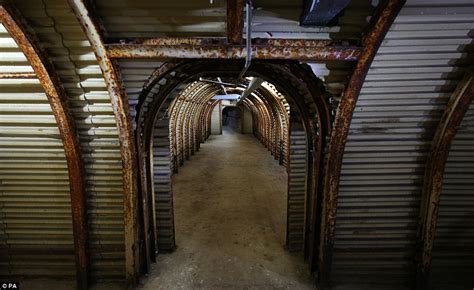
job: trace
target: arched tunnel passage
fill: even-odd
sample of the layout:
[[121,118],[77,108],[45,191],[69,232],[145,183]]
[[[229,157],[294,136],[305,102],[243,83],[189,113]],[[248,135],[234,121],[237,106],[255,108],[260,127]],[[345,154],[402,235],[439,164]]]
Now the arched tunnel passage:
[[230,133],[242,133],[242,110],[240,107],[234,106],[225,106],[222,111],[222,121],[223,131]]
[[[318,170],[322,165],[319,157],[327,131],[328,111],[324,94],[318,85],[318,79],[308,77],[307,67],[294,63],[275,63],[263,62],[250,68],[245,79],[236,78],[241,65],[237,62],[201,61],[175,63],[165,63],[154,72],[143,92],[138,107],[137,130],[143,201],[143,226],[142,271],[150,271],[150,261],[154,261],[156,253],[173,252],[178,244],[178,251],[174,254],[162,259],[177,262],[180,255],[189,248],[196,230],[202,225],[201,232],[207,240],[222,235],[225,229],[235,230],[240,228],[224,221],[244,220],[247,214],[243,211],[231,218],[233,206],[217,214],[219,205],[233,204],[238,208],[251,208],[257,218],[244,223],[250,228],[260,228],[261,235],[248,236],[247,242],[269,239],[265,231],[272,232],[272,243],[265,242],[258,251],[262,253],[276,245],[280,246],[277,257],[289,260],[278,265],[295,267],[283,273],[300,273],[305,260],[309,262],[308,276],[313,270],[317,256],[317,244],[319,237],[308,221],[318,219],[316,210],[320,203]],[[216,110],[221,111],[221,123],[231,131],[252,133],[256,139],[248,135],[237,134],[211,135],[212,117]],[[189,227],[195,220],[190,217],[179,220],[179,208],[186,208],[182,215],[192,212],[197,221],[202,208],[207,208],[208,221],[201,219],[202,223]],[[211,249],[206,258],[213,259],[212,252],[223,250],[218,243],[201,244],[202,248]],[[186,167],[194,166],[195,170],[179,169],[192,155],[195,161]],[[230,186],[222,195],[211,198],[201,193],[214,194]],[[242,120],[243,112],[250,112],[251,122]],[[257,139],[271,152],[266,154],[264,149],[256,144]],[[220,231],[211,231],[217,223],[224,226]],[[205,141],[203,148],[210,148],[195,155]],[[244,256],[258,249],[249,247]],[[242,236],[252,232],[241,228]],[[260,80],[259,85],[252,87],[255,80]],[[298,264],[290,252],[296,253]],[[203,249],[195,248],[195,252],[201,253]],[[287,278],[298,283],[298,278]],[[239,205],[231,200],[245,202]],[[200,193],[193,197],[192,190]],[[223,101],[215,96],[225,96]],[[264,272],[270,269],[263,267]],[[184,250],[179,249],[181,243]]]

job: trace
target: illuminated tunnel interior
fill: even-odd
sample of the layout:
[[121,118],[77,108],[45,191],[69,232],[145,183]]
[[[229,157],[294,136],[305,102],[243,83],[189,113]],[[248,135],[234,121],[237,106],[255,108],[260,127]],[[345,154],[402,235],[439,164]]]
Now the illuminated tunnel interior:
[[[308,205],[313,197],[305,194],[311,168],[318,165],[308,163],[306,157],[308,146],[317,146],[307,142],[310,127],[321,130],[317,106],[326,103],[324,93],[316,87],[302,83],[295,72],[309,68],[292,63],[287,66],[268,63],[250,69],[248,76],[241,78],[213,72],[222,70],[220,62],[189,62],[176,67],[150,82],[149,94],[138,107],[137,118],[143,145],[143,173],[151,206],[144,209],[149,215],[148,228],[156,237],[156,244],[150,243],[150,250],[158,252],[156,268],[171,274],[158,274],[156,279],[162,283],[172,283],[174,274],[179,273],[189,280],[184,279],[185,287],[193,287],[190,275],[195,275],[204,281],[203,286],[218,283],[212,273],[213,267],[222,268],[231,281],[239,278],[235,275],[253,277],[244,283],[261,283],[278,287],[312,287],[310,276],[304,274],[305,263],[301,258],[308,236],[305,224],[309,214]],[[214,265],[198,269],[187,263],[186,255],[192,255],[197,265]],[[200,72],[200,66],[209,67],[209,72],[193,75],[192,71]],[[265,76],[271,71],[281,72],[274,80]],[[167,83],[154,89],[161,79],[166,79]],[[309,105],[300,101],[305,97],[298,94],[306,94]],[[231,70],[237,67],[225,63],[223,67]],[[235,264],[228,264],[231,250]],[[274,259],[278,260],[279,269],[275,269]],[[320,101],[313,100],[316,95]]]

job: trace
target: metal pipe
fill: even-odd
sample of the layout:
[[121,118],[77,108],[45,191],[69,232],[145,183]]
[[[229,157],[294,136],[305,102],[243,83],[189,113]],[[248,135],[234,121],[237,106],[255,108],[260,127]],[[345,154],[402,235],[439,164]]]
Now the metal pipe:
[[250,67],[252,58],[252,48],[251,44],[252,40],[251,34],[252,16],[252,4],[250,0],[248,0],[246,4],[246,55],[245,64],[243,69],[239,75],[239,79],[242,79],[249,67]]
[[[221,87],[225,95],[227,95],[227,91],[224,85],[222,83],[221,85]],[[222,81],[220,77],[219,77],[216,79],[221,83],[223,82]]]
[[263,79],[259,78],[252,78],[246,90],[242,92],[241,99],[240,97],[239,103],[241,102],[259,88],[264,81]]
[[201,76],[199,79],[199,81],[209,83],[217,84],[223,86],[239,86],[236,84],[229,83],[223,82],[221,81],[219,77],[218,80],[220,81],[216,81],[202,78]]

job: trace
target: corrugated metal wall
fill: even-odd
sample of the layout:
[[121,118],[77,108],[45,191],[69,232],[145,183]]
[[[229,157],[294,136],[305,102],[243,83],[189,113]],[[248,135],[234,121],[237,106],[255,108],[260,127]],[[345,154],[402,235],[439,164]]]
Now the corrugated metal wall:
[[118,1],[100,0],[95,1],[97,10],[101,16],[107,32],[106,36],[112,38],[160,37],[165,36],[225,36],[225,21],[226,11],[225,7],[226,1],[217,0],[213,5],[207,0],[188,0],[184,1],[162,0],[158,1],[150,0],[122,0]]
[[288,178],[288,190],[287,213],[287,248],[292,251],[302,250],[304,245],[305,217],[305,211],[307,188],[307,143],[305,131],[303,125],[293,120],[293,116],[290,116],[290,130]]
[[125,279],[124,253],[123,198],[122,171],[122,164],[117,129],[110,100],[101,71],[88,41],[79,24],[66,1],[56,0],[22,0],[14,2],[25,17],[47,51],[60,77],[69,99],[69,104],[76,122],[83,152],[83,159],[85,163],[88,219],[90,231],[91,274],[93,279]]
[[175,250],[175,238],[173,198],[171,177],[172,175],[170,144],[169,119],[166,117],[161,117],[155,121],[155,126],[153,140],[153,165],[152,170],[154,186],[155,206],[157,241],[158,253]]
[[[70,200],[68,171],[63,145],[50,104],[38,79],[34,77],[25,79],[0,78],[0,278],[12,280],[12,276],[53,276],[57,278],[75,278],[75,263]],[[25,56],[3,26],[0,23],[0,73],[34,73]]]
[[462,74],[466,64],[466,45],[472,42],[474,19],[474,2],[463,0],[447,1],[408,0],[387,35],[370,69],[355,110],[344,155],[339,194],[332,278],[333,282],[354,282],[411,283],[415,270],[414,256],[420,205],[420,198],[426,160],[434,133],[447,102]]
[[143,60],[137,59],[133,60],[129,59],[122,59],[117,62],[120,70],[124,88],[129,100],[129,106],[130,112],[134,127],[136,130],[136,105],[137,105],[139,96],[147,79],[151,76],[152,72],[162,64],[162,62],[151,60]]
[[433,250],[432,271],[431,275],[433,284],[438,289],[463,289],[455,285],[474,285],[474,165],[474,104],[471,104],[453,141],[444,172],[443,188],[441,196]]

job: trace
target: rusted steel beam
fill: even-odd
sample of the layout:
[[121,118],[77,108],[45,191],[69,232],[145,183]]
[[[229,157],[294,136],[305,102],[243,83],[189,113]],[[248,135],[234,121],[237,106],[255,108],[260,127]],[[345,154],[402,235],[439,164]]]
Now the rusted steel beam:
[[324,193],[320,249],[319,276],[321,284],[328,284],[330,281],[330,276],[332,261],[332,255],[334,244],[338,194],[343,155],[346,142],[353,113],[362,87],[373,60],[385,36],[405,2],[405,0],[389,0],[385,7],[380,10],[380,14],[373,16],[376,20],[363,39],[362,45],[364,50],[350,78],[342,95],[341,101],[338,107],[333,126],[329,145],[324,184]]
[[227,15],[226,19],[227,25],[227,40],[229,43],[236,44],[242,42],[242,33],[244,25],[243,14],[244,0],[227,0]]
[[458,86],[449,101],[446,109],[440,121],[435,135],[432,144],[431,152],[426,164],[421,209],[420,213],[421,217],[420,233],[421,237],[421,245],[420,262],[418,266],[417,284],[420,289],[425,289],[429,288],[429,278],[431,270],[433,243],[434,243],[437,220],[441,194],[443,185],[443,176],[451,145],[458,128],[474,98],[474,69],[466,75]]
[[[8,5],[5,1],[0,1],[0,21],[15,41],[28,60],[34,71],[34,77],[38,78],[51,106],[64,146],[64,150],[67,162],[70,187],[71,208],[75,255],[77,288],[83,290],[88,289],[88,256],[87,249],[88,235],[86,205],[86,199],[83,158],[81,152],[80,143],[74,120],[67,103],[67,96],[62,86],[54,68],[42,52],[34,35],[27,34],[27,28],[24,23],[26,23],[19,12],[13,7]],[[31,77],[31,74],[21,74],[21,77]],[[10,74],[10,78],[12,75],[19,76],[19,74]]]
[[0,79],[29,79],[36,78],[36,73],[0,73]]
[[90,16],[86,3],[82,0],[68,0],[69,4],[80,23],[93,49],[102,72],[108,91],[111,101],[118,129],[121,152],[123,173],[124,219],[125,247],[125,273],[128,284],[136,284],[138,277],[138,241],[137,218],[138,199],[137,198],[137,182],[135,146],[130,114],[128,107],[128,98],[122,87],[118,72],[114,64],[107,55],[102,36],[99,33],[100,29]]
[[[168,58],[193,59],[244,59],[246,56],[246,50],[245,46],[239,45],[159,45],[137,44],[110,44],[106,46],[109,58],[160,58],[164,59]],[[330,60],[351,61],[358,61],[362,52],[362,48],[353,46],[314,46],[309,43],[304,46],[296,46],[289,45],[284,46],[270,45],[254,45],[252,48],[252,59],[259,59],[301,60],[314,61],[326,61]],[[278,43],[285,44],[284,40]]]
[[[133,44],[138,45],[167,46],[223,46],[228,44],[226,38],[193,38],[171,37],[163,37],[161,38],[151,38],[145,39],[125,40],[115,43],[109,43],[109,45],[116,45],[120,44],[125,45],[129,45]],[[343,46],[343,43],[339,41],[318,39],[290,39],[268,38],[254,38],[252,41],[252,45],[264,46],[293,47],[316,47],[339,46]]]

